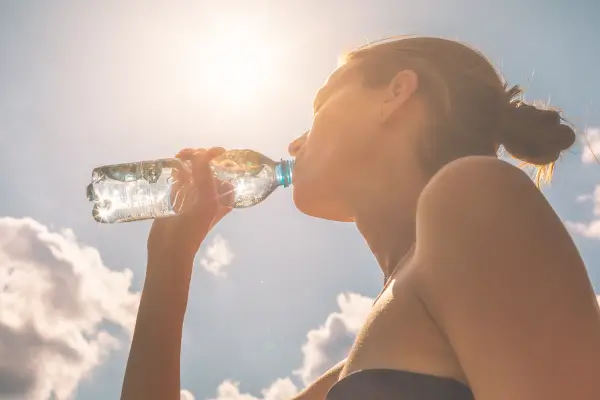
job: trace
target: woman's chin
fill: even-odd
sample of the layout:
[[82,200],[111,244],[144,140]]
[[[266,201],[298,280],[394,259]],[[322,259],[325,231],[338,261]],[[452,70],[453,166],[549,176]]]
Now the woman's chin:
[[298,210],[307,215],[318,218],[323,219],[342,222],[353,222],[353,220],[348,213],[343,211],[343,208],[333,202],[328,201],[322,197],[320,191],[311,191],[311,193],[307,193],[307,191],[299,190],[295,186],[293,193],[294,204]]

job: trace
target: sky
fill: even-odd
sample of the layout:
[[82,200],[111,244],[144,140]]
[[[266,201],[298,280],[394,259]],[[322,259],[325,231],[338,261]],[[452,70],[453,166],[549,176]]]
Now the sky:
[[[593,154],[600,155],[600,50],[598,46],[600,3],[592,0],[565,1],[406,0],[202,1],[43,1],[17,0],[0,2],[0,257],[0,399],[118,399],[145,269],[148,221],[110,225],[95,224],[83,193],[95,166],[171,156],[184,147],[253,148],[275,159],[285,157],[288,142],[311,126],[313,95],[337,64],[339,54],[373,40],[400,34],[434,35],[461,40],[482,50],[500,69],[510,84],[527,86],[526,100],[551,101],[578,129],[579,143],[559,160],[553,184],[543,191],[569,229],[587,266],[596,293],[600,293],[600,168]],[[263,203],[249,209],[235,210],[210,234],[197,256],[184,330],[182,357],[182,400],[284,400],[343,358],[384,279],[372,255],[353,225],[319,220],[303,215],[293,207],[290,189],[279,189]]]

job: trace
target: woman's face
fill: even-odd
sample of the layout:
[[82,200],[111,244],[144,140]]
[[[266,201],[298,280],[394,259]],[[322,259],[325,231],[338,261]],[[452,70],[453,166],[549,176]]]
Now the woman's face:
[[368,176],[369,164],[376,158],[378,137],[382,130],[381,107],[384,89],[369,88],[364,85],[362,73],[356,66],[356,61],[351,61],[335,71],[317,93],[314,102],[314,117],[311,129],[289,145],[289,153],[297,159],[293,175],[294,191],[294,201],[298,209],[307,214],[321,218],[342,221],[352,221],[348,199]]

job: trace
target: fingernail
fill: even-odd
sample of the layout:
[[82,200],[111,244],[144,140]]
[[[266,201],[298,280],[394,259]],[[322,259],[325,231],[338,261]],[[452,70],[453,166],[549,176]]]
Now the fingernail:
[[184,149],[183,149],[177,153],[176,157],[180,157],[182,156],[194,154],[193,153],[194,150],[190,148],[186,148]]
[[212,147],[208,152],[212,158],[220,155],[224,152],[227,151],[222,147]]
[[194,158],[206,158],[208,154],[208,152],[204,149],[196,149],[193,154]]
[[202,149],[194,151],[192,165],[193,163],[193,171],[194,179],[198,182],[207,180],[211,175],[212,177],[212,172],[208,166],[209,160],[206,150]]

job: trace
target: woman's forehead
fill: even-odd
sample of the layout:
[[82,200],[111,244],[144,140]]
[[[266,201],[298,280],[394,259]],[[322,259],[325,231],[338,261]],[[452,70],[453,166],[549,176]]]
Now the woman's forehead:
[[357,60],[342,61],[335,70],[329,75],[324,84],[324,86],[336,84],[339,81],[347,81],[357,74],[358,70],[357,66],[358,62]]
[[317,109],[319,109],[323,102],[324,102],[336,91],[343,86],[353,82],[360,74],[359,70],[356,66],[356,60],[351,60],[337,68],[332,72],[321,87],[317,92],[313,101],[313,109],[315,113]]

